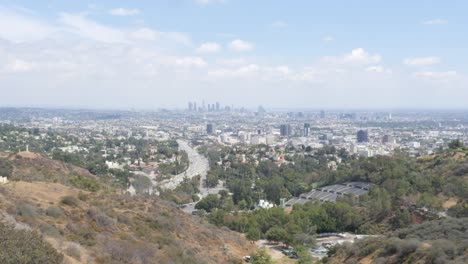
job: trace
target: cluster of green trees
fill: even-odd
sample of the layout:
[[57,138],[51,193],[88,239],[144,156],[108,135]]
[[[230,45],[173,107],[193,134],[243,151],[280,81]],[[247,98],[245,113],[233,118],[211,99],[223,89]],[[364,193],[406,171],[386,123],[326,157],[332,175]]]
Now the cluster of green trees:
[[[366,159],[357,159],[342,167],[337,171],[325,174],[324,182],[331,183],[349,181],[364,181],[373,183],[386,191],[389,195],[388,199],[393,207],[413,204],[435,210],[441,210],[444,197],[454,197],[465,203],[468,198],[468,183],[465,178],[468,173],[468,159],[465,157],[461,158],[456,158],[453,150],[449,150],[444,153],[426,158],[411,158],[403,153],[397,153],[392,157],[384,157],[380,156]],[[418,197],[416,201],[411,200],[415,197]]]
[[[52,159],[72,164],[86,169],[91,173],[99,176],[112,175],[117,179],[121,187],[127,187],[128,177],[135,177],[129,170],[129,166],[124,166],[124,169],[109,169],[105,161],[116,161],[123,164],[125,157],[133,161],[140,158],[145,162],[151,161],[149,157],[155,155],[157,160],[170,158],[174,155],[179,157],[174,163],[166,164],[162,164],[159,168],[162,174],[171,175],[175,175],[187,169],[189,162],[187,153],[179,151],[177,142],[173,140],[158,142],[153,140],[139,139],[132,137],[128,139],[108,139],[104,142],[88,142],[96,145],[87,152],[84,151],[69,153],[56,148],[52,152]],[[135,150],[130,152],[124,147],[122,153],[117,154],[116,157],[112,156],[105,157],[101,151],[104,147],[111,148],[125,145],[130,144],[135,146]],[[146,186],[144,180],[137,177],[141,187]],[[155,147],[158,152],[154,154],[150,153],[150,147]]]
[[165,175],[177,175],[188,169],[189,163],[188,154],[184,151],[178,151],[174,154],[176,158],[175,162],[164,164],[164,163],[159,165],[159,169],[162,174]]
[[[281,198],[291,198],[307,191],[311,190],[313,183],[320,181],[320,174],[326,170],[327,162],[335,158],[328,156],[328,150],[314,154],[304,155],[295,155],[287,158],[290,162],[281,166],[276,165],[273,160],[262,161],[257,165],[251,155],[261,157],[267,154],[269,148],[266,146],[257,146],[243,152],[227,148],[206,148],[201,151],[208,157],[210,164],[210,170],[207,175],[206,183],[207,187],[215,187],[221,179],[226,182],[226,186],[233,195],[234,204],[240,205],[241,209],[252,208],[259,199],[265,199],[279,204]],[[243,163],[240,162],[237,154],[245,154],[247,158],[247,162]],[[224,164],[229,161],[232,166],[228,167],[216,165],[220,160]]]
[[[196,208],[210,213],[207,217],[212,223],[245,233],[252,240],[263,238],[294,245],[300,245],[312,242],[316,233],[346,231],[371,234],[378,234],[408,226],[412,223],[412,215],[419,208],[426,208],[429,213],[421,216],[426,219],[437,218],[437,212],[443,210],[442,202],[451,197],[458,201],[457,205],[448,210],[449,215],[455,217],[467,217],[468,184],[465,179],[468,174],[468,158],[458,155],[463,148],[458,147],[449,149],[438,155],[425,158],[412,158],[403,153],[398,152],[392,157],[354,158],[350,157],[334,171],[327,169],[323,166],[322,156],[305,156],[291,157],[294,163],[279,167],[271,161],[262,161],[256,167],[251,163],[240,163],[233,159],[230,168],[214,167],[208,175],[226,180],[228,188],[232,193],[231,197],[211,195],[201,200]],[[320,203],[312,201],[303,205],[295,205],[288,215],[282,208],[263,209],[252,211],[236,211],[252,208],[252,204],[261,196],[277,203],[281,197],[289,197],[310,190],[315,182],[321,185],[333,184],[348,181],[363,181],[373,183],[372,187],[368,193],[358,197],[348,196],[338,199],[336,203]],[[226,153],[218,155],[225,157]]]
[[313,245],[316,233],[331,232],[343,232],[345,231],[356,232],[366,219],[363,217],[362,212],[357,210],[345,202],[328,203],[322,204],[307,203],[303,205],[295,205],[292,211],[288,213],[282,208],[260,209],[250,212],[237,212],[231,213],[225,209],[215,209],[217,205],[225,203],[224,198],[219,198],[215,195],[210,195],[199,202],[195,208],[202,209],[211,213],[207,216],[209,221],[219,226],[226,226],[235,231],[246,233],[247,237],[252,240],[265,239],[272,241],[281,242],[288,245]]
[[210,194],[205,197],[198,202],[195,206],[195,209],[202,210],[206,212],[211,212],[216,209],[222,208],[223,211],[229,212],[234,209],[234,206],[232,198],[229,194],[229,193],[223,190],[219,192],[219,196],[218,194]]
[[0,158],[0,176],[9,177],[10,177],[13,171],[13,167],[11,163],[8,159],[4,159]]
[[106,159],[98,149],[94,149],[94,151],[86,152],[77,152],[73,153],[65,152],[59,149],[55,149],[52,153],[52,159],[60,161],[67,163],[73,164],[73,165],[87,169],[91,173],[97,175],[106,175],[108,172],[108,167],[105,163]]
[[[247,204],[247,208],[251,208],[260,197],[279,204],[281,198],[288,198],[299,195],[310,190],[314,187],[350,181],[361,181],[373,183],[382,189],[379,199],[384,201],[379,205],[373,204],[376,214],[380,214],[382,218],[386,216],[385,212],[381,214],[380,206],[383,211],[387,211],[392,207],[415,205],[435,210],[441,210],[443,197],[457,197],[465,201],[468,197],[468,183],[464,178],[468,173],[468,160],[465,156],[461,159],[453,158],[454,152],[466,153],[462,144],[455,142],[450,144],[451,148],[441,154],[425,158],[413,158],[402,152],[396,152],[393,157],[379,156],[369,158],[347,157],[338,167],[336,171],[329,170],[326,165],[328,161],[335,159],[335,156],[329,156],[333,153],[342,157],[348,156],[345,152],[337,151],[332,148],[327,148],[311,155],[294,155],[288,158],[293,162],[278,167],[272,160],[262,161],[257,165],[253,162],[241,163],[236,160],[234,151],[227,152],[223,149],[218,153],[207,151],[209,159],[220,157],[229,157],[222,162],[230,161],[232,166],[225,168],[214,164],[207,177],[207,183],[209,187],[215,186],[219,179],[223,179],[233,196],[234,205]],[[414,197],[418,198],[413,202]]]
[[166,200],[171,201],[179,205],[195,202],[199,200],[199,196],[197,195],[200,191],[199,188],[200,176],[196,176],[190,179],[185,177],[182,182],[173,190],[160,190],[160,198]]

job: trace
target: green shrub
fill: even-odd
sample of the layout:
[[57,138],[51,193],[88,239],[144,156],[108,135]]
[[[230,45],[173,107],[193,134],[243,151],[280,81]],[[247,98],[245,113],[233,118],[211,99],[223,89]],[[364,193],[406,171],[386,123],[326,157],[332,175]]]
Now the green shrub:
[[54,218],[58,218],[62,216],[63,212],[61,208],[52,206],[46,209],[46,215]]
[[99,185],[97,181],[80,175],[78,176],[70,176],[68,179],[71,184],[77,188],[89,191],[95,192],[99,190]]
[[115,220],[111,218],[104,213],[93,207],[94,208],[90,208],[87,213],[89,217],[95,221],[97,225],[101,227],[105,227],[113,225],[115,222]]
[[16,230],[0,223],[0,263],[5,264],[24,264],[39,263],[58,264],[63,262],[63,255],[57,252],[51,245],[46,242],[36,233],[23,230]]
[[74,241],[86,246],[94,246],[96,243],[96,235],[95,233],[89,225],[85,224],[69,224],[68,223],[67,228],[73,235],[69,237]]
[[62,204],[74,207],[78,206],[79,201],[78,200],[78,199],[72,196],[66,196],[62,198],[61,201]]
[[36,207],[30,204],[26,203],[22,203],[17,206],[17,211],[19,215],[29,218],[32,218],[37,216],[37,211]]
[[264,248],[260,248],[262,249],[258,249],[256,252],[251,255],[251,259],[252,259],[251,263],[256,264],[269,264],[273,263],[273,262],[270,255],[268,254]]
[[61,236],[60,235],[60,231],[52,225],[48,224],[45,224],[40,227],[40,229],[41,233],[46,236],[55,237]]
[[72,257],[77,260],[81,260],[81,248],[79,244],[77,244],[73,243],[69,245],[65,251],[65,252],[67,255]]

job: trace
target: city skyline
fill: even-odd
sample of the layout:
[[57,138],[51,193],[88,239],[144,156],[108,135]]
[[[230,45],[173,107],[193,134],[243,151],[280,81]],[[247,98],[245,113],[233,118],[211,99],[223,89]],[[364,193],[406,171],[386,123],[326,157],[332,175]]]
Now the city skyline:
[[376,3],[372,1],[363,1],[357,6],[351,3],[298,1],[293,4],[284,1],[266,2],[190,0],[180,1],[110,1],[69,3],[50,1],[7,1],[0,3],[0,66],[1,106],[104,109],[133,109],[185,108],[188,101],[223,101],[227,105],[238,105],[248,108],[255,108],[261,105],[268,109],[465,109],[468,96],[465,58],[466,34],[462,34],[468,23],[463,11],[468,5],[463,1],[453,1],[449,6],[440,1]]

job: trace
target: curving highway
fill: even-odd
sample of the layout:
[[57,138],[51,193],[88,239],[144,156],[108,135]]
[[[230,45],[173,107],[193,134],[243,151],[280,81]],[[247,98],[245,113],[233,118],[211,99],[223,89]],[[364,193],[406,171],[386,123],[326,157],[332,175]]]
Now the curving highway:
[[189,166],[186,171],[175,176],[170,179],[165,180],[158,183],[157,186],[163,189],[168,189],[172,190],[176,188],[183,180],[186,177],[190,179],[197,175],[201,175],[200,188],[203,197],[203,190],[202,192],[203,183],[206,178],[207,173],[209,169],[209,163],[207,159],[203,156],[197,152],[197,150],[193,148],[189,145],[187,141],[181,140],[176,140],[179,146],[179,150],[183,150],[187,153],[189,161]]

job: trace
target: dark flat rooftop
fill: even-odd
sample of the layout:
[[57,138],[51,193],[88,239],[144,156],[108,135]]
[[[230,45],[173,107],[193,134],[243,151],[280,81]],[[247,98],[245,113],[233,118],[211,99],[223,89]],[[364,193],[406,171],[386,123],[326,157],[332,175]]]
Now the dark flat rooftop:
[[316,200],[323,202],[335,202],[337,198],[345,196],[349,194],[353,194],[357,196],[367,193],[371,187],[371,183],[361,182],[346,182],[344,183],[326,186],[314,189],[307,193],[302,194],[298,197],[290,200],[286,203],[286,206],[291,206],[295,204],[303,204],[309,201]]

